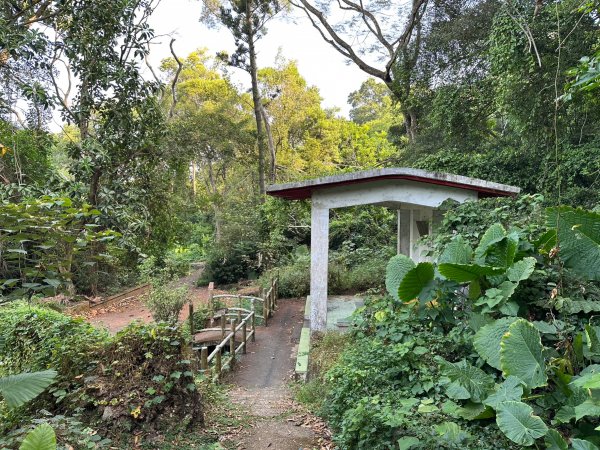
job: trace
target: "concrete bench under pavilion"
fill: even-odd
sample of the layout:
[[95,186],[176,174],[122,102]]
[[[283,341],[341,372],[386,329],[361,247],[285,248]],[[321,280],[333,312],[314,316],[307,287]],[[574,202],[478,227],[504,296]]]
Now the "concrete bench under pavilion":
[[485,197],[514,196],[520,192],[520,188],[477,179],[443,173],[437,173],[408,168],[384,168],[343,174],[290,183],[272,185],[267,188],[267,194],[289,200],[311,199],[311,263],[310,286],[310,331],[325,331],[327,322],[327,297],[329,230],[329,209],[371,204],[386,207],[397,210],[398,220],[398,252],[409,256],[418,262],[424,259],[423,253],[426,249],[418,244],[419,238],[432,233],[435,223],[441,220],[442,215],[438,208],[446,199],[452,199],[460,203]]

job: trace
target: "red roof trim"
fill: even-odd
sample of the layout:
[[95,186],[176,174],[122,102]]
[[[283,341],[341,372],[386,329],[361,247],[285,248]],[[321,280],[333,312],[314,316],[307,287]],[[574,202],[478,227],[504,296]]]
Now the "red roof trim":
[[394,179],[413,181],[452,187],[478,192],[480,197],[490,197],[513,196],[517,194],[491,188],[488,188],[450,181],[416,176],[412,175],[381,175],[368,178],[334,182],[330,183],[325,183],[313,186],[306,186],[267,192],[267,194],[273,196],[291,200],[297,200],[310,198],[313,190],[353,184],[364,183],[381,180]]

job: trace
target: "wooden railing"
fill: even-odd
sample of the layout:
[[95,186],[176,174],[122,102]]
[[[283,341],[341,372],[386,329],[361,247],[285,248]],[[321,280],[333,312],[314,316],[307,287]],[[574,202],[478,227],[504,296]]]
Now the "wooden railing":
[[[189,305],[190,310],[189,321],[192,340],[192,349],[200,351],[200,371],[214,381],[218,381],[225,369],[234,370],[236,357],[239,353],[246,354],[248,340],[255,342],[257,319],[261,319],[262,323],[267,327],[269,319],[273,314],[277,305],[279,279],[275,276],[271,281],[269,289],[261,289],[261,297],[228,294],[210,295],[209,304],[213,323],[218,320],[220,326],[202,329],[195,333],[194,326],[194,319],[193,304]],[[209,355],[207,345],[199,347],[194,347],[194,336],[204,332],[220,332],[220,341]],[[225,346],[229,349],[226,358],[224,352]],[[232,303],[238,306],[227,306]],[[237,339],[240,344],[235,344]],[[259,302],[261,307],[257,308]],[[224,305],[226,307],[216,308]]]

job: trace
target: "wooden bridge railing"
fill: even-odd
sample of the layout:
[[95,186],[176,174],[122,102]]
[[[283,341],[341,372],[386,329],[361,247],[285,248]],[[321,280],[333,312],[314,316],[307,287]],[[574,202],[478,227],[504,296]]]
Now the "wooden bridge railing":
[[[212,352],[208,355],[208,346],[200,346],[200,370],[214,381],[218,381],[225,368],[234,369],[235,365],[236,355],[240,353],[246,354],[248,340],[255,341],[257,318],[262,319],[262,323],[267,327],[269,317],[272,317],[276,307],[278,298],[279,279],[276,277],[271,280],[269,288],[261,290],[262,297],[228,294],[210,295],[209,305],[211,309],[212,322],[218,319],[220,327],[205,328],[195,333],[194,328],[194,319],[193,304],[189,304],[190,312],[189,319],[192,344],[192,348],[199,349],[194,347],[194,335],[203,332],[220,332],[221,341],[217,344]],[[232,302],[238,306],[229,306],[215,310],[218,302],[227,304]],[[225,359],[223,351],[226,346],[229,350],[228,355]],[[236,338],[241,342],[236,347]],[[242,307],[250,305],[250,309]],[[257,308],[259,302],[261,307]],[[257,311],[263,313],[258,315]],[[227,332],[227,323],[229,327]]]

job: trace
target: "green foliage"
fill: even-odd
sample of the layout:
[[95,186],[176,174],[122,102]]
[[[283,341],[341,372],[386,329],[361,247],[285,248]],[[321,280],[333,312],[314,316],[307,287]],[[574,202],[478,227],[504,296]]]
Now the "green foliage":
[[175,287],[168,284],[159,283],[153,283],[149,293],[144,297],[144,302],[151,312],[153,317],[156,322],[164,322],[170,325],[175,325],[178,321],[180,312],[188,301],[189,295],[187,287]]
[[118,333],[102,350],[98,358],[105,363],[97,366],[92,375],[95,381],[85,386],[85,393],[82,397],[82,406],[95,408],[97,414],[102,414],[108,418],[105,427],[124,430],[139,428],[142,424],[164,426],[168,423],[183,425],[201,424],[203,420],[203,410],[199,392],[194,381],[195,360],[189,351],[189,347],[180,330],[163,324],[153,325],[145,325],[134,323]]
[[302,403],[313,410],[321,410],[328,391],[328,386],[326,382],[326,374],[338,361],[341,354],[349,344],[349,335],[344,333],[334,332],[327,332],[322,335],[314,335],[311,339],[311,346],[309,364],[310,364],[309,371],[311,375],[308,381],[295,386],[295,390],[296,398]]
[[500,344],[503,337],[509,330],[510,325],[517,320],[515,317],[506,317],[497,320],[482,327],[478,330],[474,337],[473,343],[474,347],[482,358],[491,366],[498,370],[501,370],[500,351]]
[[31,373],[27,372],[0,378],[0,392],[8,407],[15,408],[20,406],[32,400],[44,391],[54,382],[57,372],[53,370],[48,370],[44,371]]
[[511,324],[501,340],[500,363],[504,376],[509,376],[514,375],[523,382],[528,389],[533,389],[547,384],[547,377],[545,371],[545,363],[543,353],[543,348],[539,331],[530,323],[523,319],[519,319]]
[[[432,323],[425,324],[412,314],[411,308],[386,298],[368,298],[365,306],[355,317],[357,326],[340,357],[332,357],[333,367],[318,378],[318,391],[312,385],[310,390],[323,398],[309,404],[319,408],[334,430],[336,441],[340,448],[402,448],[414,448],[469,449],[504,449],[515,448],[499,432],[467,422],[457,423],[455,418],[447,414],[452,403],[443,399],[439,385],[442,381],[437,359],[463,354],[470,334],[468,330],[457,330],[447,334]],[[482,371],[473,367],[482,377],[482,383],[466,384],[474,393],[487,391],[476,386],[494,387],[493,379]],[[455,369],[460,373],[462,364]]]
[[[73,264],[75,257],[93,245],[109,242],[116,237],[115,233],[108,231],[98,231],[94,219],[100,215],[99,211],[85,204],[76,208],[70,198],[42,197],[35,200],[29,200],[18,203],[5,203],[0,205],[0,218],[4,227],[0,232],[0,246],[3,250],[0,259],[2,266],[0,285],[3,295],[17,298],[35,293],[53,294],[61,287],[73,295]],[[83,266],[93,266],[108,255],[95,255],[91,261],[78,261]]]
[[[417,448],[451,448],[451,436],[458,436],[463,449],[478,441],[479,449],[491,444],[498,448],[538,446],[544,439],[550,448],[566,448],[568,441],[574,447],[595,445],[599,436],[594,424],[600,414],[596,398],[599,391],[600,329],[593,318],[574,315],[567,306],[577,302],[565,297],[589,289],[597,293],[594,282],[579,281],[571,272],[556,266],[549,254],[553,247],[552,233],[546,233],[540,220],[527,224],[529,206],[510,214],[521,227],[507,230],[500,224],[481,227],[489,217],[505,214],[499,207],[490,214],[485,210],[462,229],[465,236],[450,233],[437,235],[436,262],[417,265],[408,260],[396,257],[390,262],[387,279],[391,296],[399,291],[398,302],[390,298],[371,301],[355,317],[357,327],[352,342],[325,379],[328,393],[321,409],[334,428],[342,448],[386,448],[397,442]],[[436,432],[448,439],[441,444],[418,432],[433,425]],[[495,438],[484,440],[477,423],[486,425]],[[577,230],[579,221],[566,222],[565,229]],[[563,297],[558,298],[555,280],[560,280]],[[414,360],[396,352],[407,347]],[[595,229],[595,216],[585,228]],[[581,248],[579,256],[585,260],[587,249]],[[592,304],[595,293],[590,299],[577,301]],[[495,420],[497,427],[490,427],[488,419]],[[542,291],[547,300],[536,300]],[[367,404],[372,414],[366,416]],[[419,302],[407,301],[417,297]]]
[[[353,251],[344,248],[331,254],[328,275],[328,293],[337,294],[364,292],[370,289],[380,289],[387,260],[388,252],[372,252],[364,248]],[[266,272],[261,278],[260,284],[266,285],[272,276],[278,275],[280,280],[279,291],[281,297],[288,298],[296,298],[308,295],[310,288],[310,256],[306,247],[298,247],[293,254],[290,263]]]
[[548,226],[557,228],[554,241],[558,241],[560,259],[569,267],[582,276],[594,280],[600,280],[600,214],[590,211],[566,207],[548,208]]
[[400,301],[399,292],[400,285],[405,277],[415,266],[414,262],[409,257],[399,254],[390,259],[386,268],[386,288],[390,296],[392,296],[396,301]]
[[47,424],[41,424],[27,435],[18,450],[55,450],[57,442],[55,433],[51,426]]
[[533,414],[533,409],[528,405],[519,401],[506,401],[499,404],[497,408],[497,423],[499,428],[513,441],[520,445],[529,446],[535,443],[535,440],[545,436],[548,430],[541,418]]
[[[48,367],[54,367],[57,373],[47,370],[44,385],[37,383],[35,393],[44,389],[56,373],[55,382],[48,390],[48,394],[40,396],[33,402],[28,415],[41,408],[57,415],[33,420],[33,423],[49,423],[56,431],[60,441],[77,447],[103,448],[111,442],[85,426],[98,420],[104,415],[103,430],[133,429],[144,424],[163,426],[172,420],[180,424],[200,423],[203,417],[199,394],[193,378],[197,362],[180,330],[164,325],[147,325],[133,324],[111,338],[82,321],[73,319],[41,306],[31,306],[17,301],[0,308],[0,335],[5,336],[8,345],[2,355],[1,375]],[[30,427],[15,428],[16,421],[28,419],[0,409],[3,415],[2,432],[7,434],[5,441],[0,438],[0,445],[12,446],[23,439]],[[3,393],[9,382],[37,379],[38,373],[0,377]]]
[[0,335],[5,336],[5,345],[0,368],[0,374],[17,374],[23,372],[43,371],[50,367],[59,373],[51,390],[68,390],[70,386],[80,384],[81,380],[77,378],[95,364],[95,359],[89,358],[108,337],[107,333],[97,329],[80,319],[74,319],[51,309],[38,305],[17,301],[0,307]]

